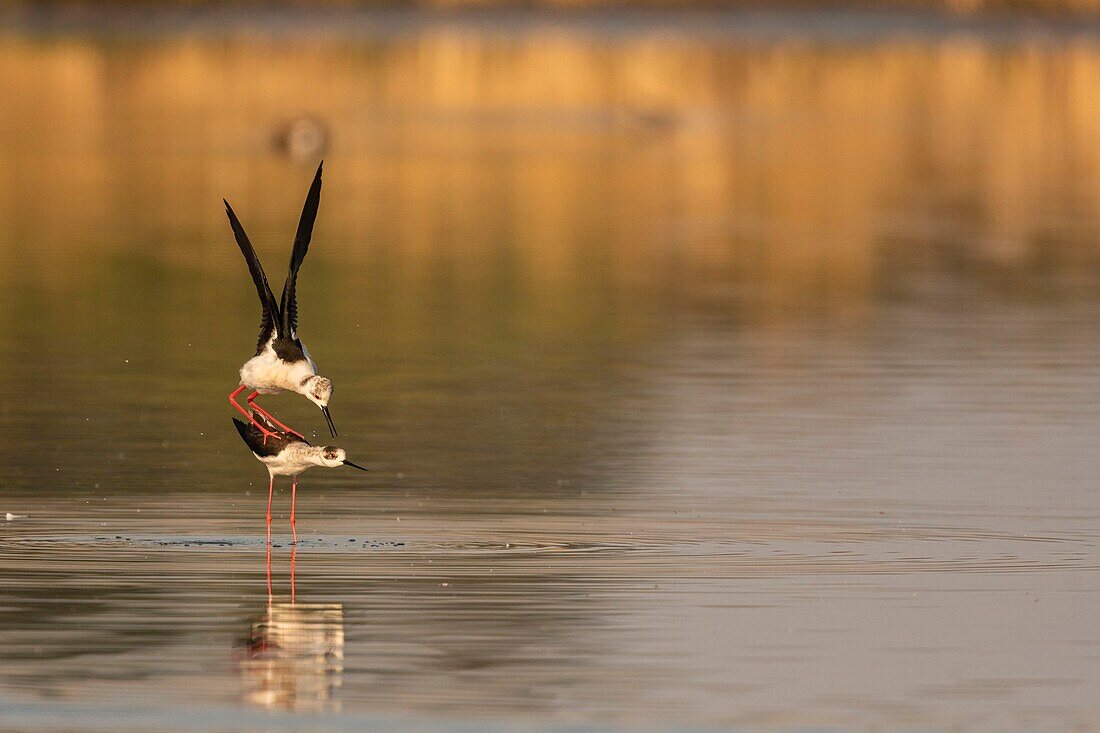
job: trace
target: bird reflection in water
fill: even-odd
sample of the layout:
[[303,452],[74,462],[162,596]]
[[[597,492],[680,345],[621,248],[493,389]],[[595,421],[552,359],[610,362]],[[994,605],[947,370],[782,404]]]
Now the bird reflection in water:
[[296,601],[295,580],[296,546],[292,545],[290,566],[291,600],[278,602],[271,595],[271,541],[267,544],[267,571],[268,597],[266,606],[250,619],[248,633],[235,644],[237,666],[242,676],[244,698],[247,703],[268,708],[301,711],[337,710],[340,704],[336,697],[341,684],[343,665],[344,630],[342,604],[302,604]]

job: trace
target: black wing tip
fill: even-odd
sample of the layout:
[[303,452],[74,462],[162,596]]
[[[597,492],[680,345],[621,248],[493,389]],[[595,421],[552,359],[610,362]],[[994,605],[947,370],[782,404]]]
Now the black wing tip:
[[236,418],[232,418],[234,425],[241,437],[243,441],[250,451],[258,456],[267,456],[276,454],[280,449],[280,443],[276,441],[270,444],[265,440],[262,432],[255,424],[247,423]]
[[251,452],[257,456],[264,456],[273,454],[273,446],[269,447],[264,440],[261,432],[255,425],[233,418],[234,425],[246,446]]
[[241,226],[239,220],[231,206],[227,200],[223,198],[223,202],[226,214],[230,222],[232,228],[236,229]]
[[248,443],[248,436],[250,425],[243,422],[236,418],[232,418],[234,424],[239,434],[246,443]]

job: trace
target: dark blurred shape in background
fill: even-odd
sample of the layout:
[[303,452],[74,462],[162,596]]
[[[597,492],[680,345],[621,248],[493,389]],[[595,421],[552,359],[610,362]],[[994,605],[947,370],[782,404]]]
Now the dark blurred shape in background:
[[322,157],[327,145],[328,132],[325,125],[318,119],[308,116],[298,116],[279,126],[274,137],[274,142],[276,149],[293,159],[301,161],[311,161]]

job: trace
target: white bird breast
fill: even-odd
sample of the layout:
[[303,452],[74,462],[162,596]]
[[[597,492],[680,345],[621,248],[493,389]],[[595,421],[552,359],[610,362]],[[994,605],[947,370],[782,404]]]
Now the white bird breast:
[[240,371],[241,383],[263,394],[273,394],[286,390],[299,392],[303,381],[316,373],[310,361],[303,362],[287,363],[278,359],[270,342],[261,353],[244,363]]
[[275,456],[255,456],[267,466],[270,473],[274,475],[295,476],[316,465],[314,461],[309,460],[302,451],[296,450],[297,445],[292,445]]

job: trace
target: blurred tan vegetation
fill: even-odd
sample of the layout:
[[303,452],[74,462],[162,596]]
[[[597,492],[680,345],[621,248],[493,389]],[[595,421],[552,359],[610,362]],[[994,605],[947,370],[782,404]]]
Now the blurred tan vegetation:
[[896,272],[880,258],[898,240],[938,244],[907,249],[906,257],[930,256],[963,241],[969,254],[1008,267],[1046,261],[1071,276],[1076,259],[1096,257],[1093,249],[1058,244],[1095,230],[1100,204],[1096,176],[1100,160],[1100,49],[1090,44],[990,46],[964,38],[846,47],[796,41],[724,46],[666,33],[608,39],[552,27],[511,36],[438,28],[366,42],[172,38],[149,44],[70,38],[0,40],[0,94],[10,105],[0,120],[0,220],[9,250],[32,238],[36,246],[19,254],[21,269],[52,278],[76,277],[81,247],[126,248],[134,242],[100,240],[121,218],[138,238],[188,242],[162,252],[180,264],[238,267],[218,202],[228,195],[261,240],[281,242],[291,229],[311,162],[294,163],[275,144],[286,121],[303,114],[321,122],[329,135],[325,214],[318,226],[348,260],[384,255],[389,266],[412,277],[434,261],[476,274],[505,250],[532,283],[575,283],[593,274],[591,255],[598,251],[607,290],[665,288],[696,301],[712,293],[747,292],[768,312],[823,298],[856,307]]

